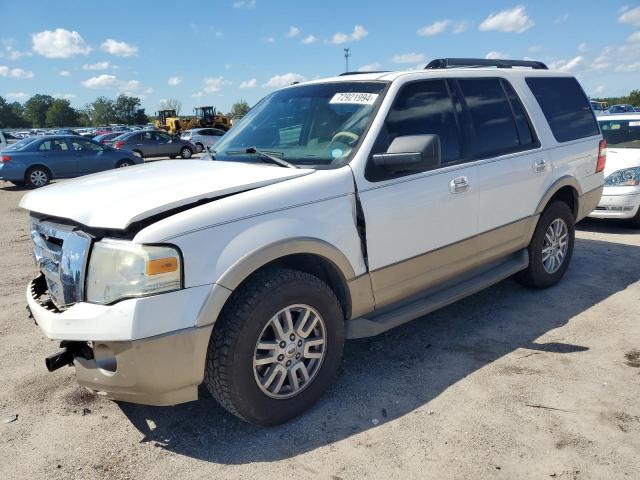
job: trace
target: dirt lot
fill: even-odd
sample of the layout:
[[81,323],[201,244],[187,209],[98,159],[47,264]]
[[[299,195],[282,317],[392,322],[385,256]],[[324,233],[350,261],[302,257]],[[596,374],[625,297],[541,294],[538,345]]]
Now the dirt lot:
[[206,396],[200,401],[170,408],[158,408],[115,403],[98,398],[76,386],[72,367],[48,374],[42,359],[57,349],[27,317],[23,291],[34,272],[26,226],[27,215],[16,207],[24,192],[0,183],[0,267],[4,284],[0,315],[0,479],[49,478],[324,478],[329,479],[382,478],[546,478],[597,479],[640,478],[640,231],[591,221],[580,226],[572,265],[561,285],[545,291],[530,291],[509,280],[468,299],[376,338],[348,342],[341,374],[333,388],[310,413],[286,425],[265,430],[239,422]]

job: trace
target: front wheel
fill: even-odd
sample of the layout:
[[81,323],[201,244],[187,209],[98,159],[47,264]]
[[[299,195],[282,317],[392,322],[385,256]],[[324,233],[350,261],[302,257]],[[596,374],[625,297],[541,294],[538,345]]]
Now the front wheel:
[[116,168],[125,168],[133,165],[134,163],[130,160],[126,159],[118,162],[118,163],[116,166]]
[[516,279],[525,285],[536,288],[546,288],[558,283],[565,273],[571,260],[575,239],[575,223],[572,211],[566,203],[554,200],[543,212],[539,220],[528,248],[529,256],[529,267],[516,275]]
[[323,281],[307,273],[286,269],[270,269],[258,274],[239,288],[216,322],[208,349],[204,382],[210,392],[224,408],[246,421],[259,425],[273,425],[282,423],[309,409],[327,389],[334,377],[341,361],[344,339],[344,314],[334,292]]
[[184,159],[187,159],[191,158],[192,154],[193,153],[191,149],[187,147],[183,147],[180,152],[180,156]]

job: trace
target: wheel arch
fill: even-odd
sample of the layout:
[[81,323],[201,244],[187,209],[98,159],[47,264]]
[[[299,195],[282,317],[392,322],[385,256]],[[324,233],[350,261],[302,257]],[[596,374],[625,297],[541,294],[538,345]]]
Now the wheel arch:
[[280,241],[263,247],[242,257],[224,272],[216,282],[216,286],[223,288],[209,299],[199,320],[199,326],[213,323],[235,290],[259,272],[268,268],[279,267],[302,271],[315,276],[327,283],[337,296],[345,314],[345,321],[355,315],[373,309],[373,296],[367,274],[356,277],[353,267],[345,255],[336,247],[323,240],[307,238],[297,238]]
[[568,176],[564,176],[555,181],[549,188],[544,195],[535,212],[537,214],[541,214],[549,203],[555,200],[561,200],[568,205],[572,212],[575,220],[576,218],[577,221],[580,210],[580,199],[582,195],[582,190],[580,184],[574,177]]
[[40,163],[36,163],[30,165],[26,167],[24,175],[24,181],[27,182],[27,176],[29,172],[36,168],[41,168],[45,170],[49,173],[50,179],[50,180],[55,178],[54,172],[52,170],[49,166]]

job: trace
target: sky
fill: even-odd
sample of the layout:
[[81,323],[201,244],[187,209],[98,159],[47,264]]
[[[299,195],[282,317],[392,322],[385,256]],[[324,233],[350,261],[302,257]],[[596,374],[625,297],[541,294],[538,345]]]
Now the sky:
[[549,66],[574,73],[590,96],[611,96],[627,94],[631,89],[640,89],[640,4],[621,1],[544,0],[525,2],[461,0],[446,2],[419,0],[321,0],[192,0],[188,2],[130,1],[56,1],[0,0],[0,97],[22,102],[37,92],[68,99],[78,108],[100,96],[115,98],[120,92],[139,96],[149,114],[157,110],[164,99],[173,98],[182,101],[182,114],[189,114],[196,105],[213,105],[225,112],[240,98],[253,104],[272,90],[296,81],[336,75],[345,70],[344,48],[350,48],[349,70],[401,70],[421,68],[433,58],[462,57],[534,59],[546,62]]

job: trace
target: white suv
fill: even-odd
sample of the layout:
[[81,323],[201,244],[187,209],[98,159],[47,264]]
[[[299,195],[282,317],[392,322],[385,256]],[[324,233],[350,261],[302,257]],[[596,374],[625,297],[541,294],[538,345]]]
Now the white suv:
[[377,335],[513,275],[531,287],[542,288],[558,283],[569,265],[574,244],[574,224],[597,206],[603,188],[604,142],[587,98],[575,78],[535,62],[444,58],[419,71],[347,75],[290,86],[265,96],[216,146],[214,161],[165,161],[89,176],[29,192],[20,203],[30,214],[35,257],[42,273],[27,289],[27,303],[38,325],[49,338],[62,341],[63,350],[47,359],[49,370],[74,363],[78,383],[114,399],[165,406],[196,399],[201,382],[227,410],[252,423],[264,425],[281,423],[307,410],[327,388],[339,368],[345,339]]

